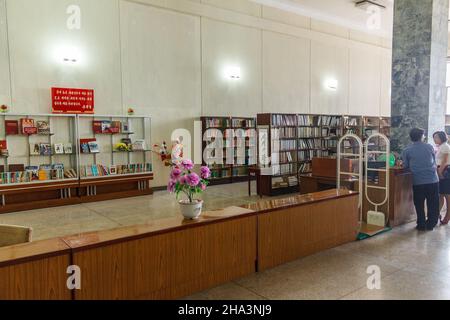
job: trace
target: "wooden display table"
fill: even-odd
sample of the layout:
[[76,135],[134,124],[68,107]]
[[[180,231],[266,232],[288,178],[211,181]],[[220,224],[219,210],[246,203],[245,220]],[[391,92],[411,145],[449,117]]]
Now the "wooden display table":
[[70,254],[70,249],[64,241],[59,238],[0,248],[0,300],[68,300],[72,299],[72,294],[68,289],[66,284],[68,276],[66,272],[68,266],[71,265]]
[[[88,233],[0,249],[0,299],[74,299],[78,300],[109,299],[174,299],[189,295],[307,255],[355,240],[358,226],[358,193],[344,190],[330,190],[314,194],[300,195],[257,202],[241,207],[232,207],[221,210],[205,212],[197,221],[184,220],[181,216],[151,221],[146,224]],[[67,276],[66,271],[69,264],[81,267],[81,290],[70,292],[66,286]]]
[[358,193],[346,190],[330,190],[312,194],[291,196],[284,198],[262,201],[244,206],[258,213],[258,271],[262,271],[290,261],[356,240],[358,229],[359,212],[358,207]]

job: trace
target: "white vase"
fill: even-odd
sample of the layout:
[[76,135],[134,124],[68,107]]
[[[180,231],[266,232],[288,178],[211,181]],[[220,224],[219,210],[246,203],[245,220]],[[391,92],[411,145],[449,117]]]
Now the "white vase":
[[198,218],[201,214],[202,213],[203,201],[201,200],[195,200],[192,203],[187,200],[181,200],[180,202],[179,200],[180,210],[183,216],[187,219],[193,220]]

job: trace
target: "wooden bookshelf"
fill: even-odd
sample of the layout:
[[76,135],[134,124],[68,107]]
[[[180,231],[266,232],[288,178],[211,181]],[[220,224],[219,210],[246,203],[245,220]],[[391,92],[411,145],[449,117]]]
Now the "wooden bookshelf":
[[298,175],[298,171],[299,165],[305,165],[299,162],[298,157],[299,150],[298,123],[298,118],[297,114],[276,114],[268,113],[266,114],[257,114],[258,134],[267,136],[263,140],[267,140],[267,149],[268,155],[272,157],[269,164],[270,174],[265,174],[261,175],[261,194],[271,196],[299,192]]
[[[151,119],[149,117],[103,116],[92,115],[88,116],[41,114],[13,114],[9,113],[0,115],[0,140],[4,150],[0,159],[0,213],[74,204],[83,202],[113,199],[153,193],[149,183],[153,178],[150,150],[129,151],[121,153],[114,150],[114,144],[124,137],[135,139],[146,139],[148,146],[151,147],[150,132]],[[126,131],[97,134],[93,133],[93,123],[95,119],[123,121],[128,123]],[[81,168],[88,166],[96,166],[101,164],[110,169],[115,166],[128,167],[128,171],[101,173],[87,177],[81,174]],[[80,142],[81,138],[98,138],[99,153],[81,154]],[[30,134],[24,131],[24,124],[29,122],[37,125]],[[142,124],[140,128],[136,127],[138,134],[128,129],[134,122]],[[142,171],[143,166],[131,166],[130,163],[148,163]]]
[[[216,140],[215,134],[208,129],[215,129],[219,130],[223,138],[225,139],[222,152],[221,161],[209,163],[208,159],[203,159],[203,165],[207,165],[211,170],[211,185],[234,183],[237,182],[247,181],[248,177],[248,167],[256,162],[256,136],[252,139],[249,137],[252,133],[251,129],[254,129],[253,134],[256,134],[256,119],[247,117],[220,117],[211,116],[207,117],[201,117],[202,127],[202,148],[203,152],[208,151],[208,145]],[[229,130],[233,130],[237,134],[241,135],[239,140],[237,136],[229,137]],[[227,159],[233,159],[232,163],[227,163]],[[215,153],[213,156],[216,157]]]

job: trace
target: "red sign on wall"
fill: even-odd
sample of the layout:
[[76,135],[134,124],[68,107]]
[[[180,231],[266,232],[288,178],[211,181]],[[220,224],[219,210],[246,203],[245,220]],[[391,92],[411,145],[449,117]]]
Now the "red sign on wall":
[[86,89],[58,88],[52,88],[52,112],[62,114],[94,114],[94,90]]

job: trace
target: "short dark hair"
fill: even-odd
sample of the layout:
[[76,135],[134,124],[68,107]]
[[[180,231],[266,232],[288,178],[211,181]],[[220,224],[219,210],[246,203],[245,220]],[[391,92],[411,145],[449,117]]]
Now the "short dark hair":
[[425,133],[425,130],[420,128],[415,128],[411,130],[409,136],[410,134],[410,139],[414,142],[416,142],[421,141]]
[[438,137],[442,144],[443,143],[444,143],[448,141],[448,137],[446,133],[442,131],[438,131],[433,134],[433,138],[437,136],[438,136]]

